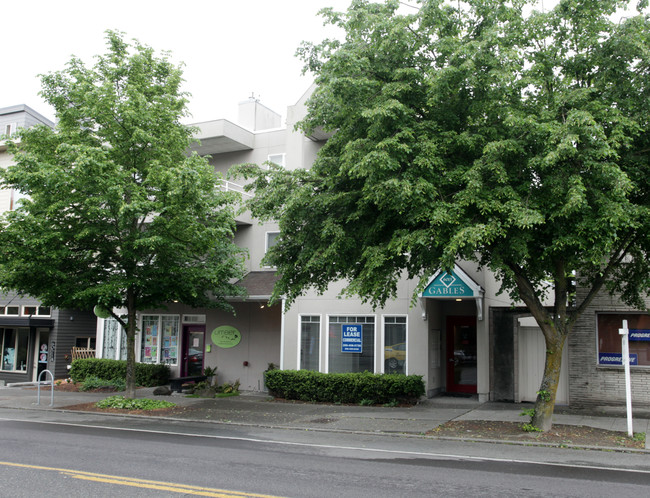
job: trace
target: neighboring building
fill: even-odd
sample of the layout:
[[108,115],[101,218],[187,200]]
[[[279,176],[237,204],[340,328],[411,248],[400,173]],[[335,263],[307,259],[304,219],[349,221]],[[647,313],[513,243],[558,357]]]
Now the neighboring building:
[[[42,370],[49,369],[55,378],[66,377],[73,347],[94,348],[96,319],[92,313],[79,311],[59,310],[43,306],[34,298],[0,293],[0,383],[25,382],[37,380]],[[0,108],[0,167],[5,168],[12,163],[11,155],[7,151],[6,141],[1,137],[13,136],[18,128],[43,124],[49,126],[55,126],[52,122],[29,107],[24,105]],[[0,213],[15,209],[21,194],[12,190],[0,190]]]

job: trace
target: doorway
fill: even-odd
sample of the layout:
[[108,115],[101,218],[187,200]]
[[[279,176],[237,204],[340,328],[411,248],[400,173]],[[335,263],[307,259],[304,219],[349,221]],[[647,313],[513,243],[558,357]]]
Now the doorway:
[[[518,335],[518,395],[517,402],[535,402],[543,377],[546,355],[546,343],[541,329],[536,326],[521,326],[521,319]],[[568,360],[568,348],[566,344],[562,353],[561,371],[556,396],[556,405],[569,405]]]
[[446,388],[448,393],[466,393],[473,394],[477,393],[477,352],[476,329],[476,316],[447,316],[446,350],[447,366],[446,372],[447,376]]
[[181,367],[181,376],[189,376],[202,375],[203,370],[204,352],[205,325],[183,325],[183,359]]
[[49,340],[50,330],[36,330],[36,345],[34,353],[34,359],[33,380],[37,381],[41,372],[48,368],[49,355]]

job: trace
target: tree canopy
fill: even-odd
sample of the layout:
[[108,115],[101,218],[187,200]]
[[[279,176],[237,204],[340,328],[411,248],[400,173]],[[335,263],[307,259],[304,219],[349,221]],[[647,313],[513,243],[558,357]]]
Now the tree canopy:
[[[249,203],[254,216],[279,219],[281,237],[267,257],[282,276],[275,292],[290,302],[312,286],[323,292],[333,280],[348,280],[347,291],[380,306],[395,295],[398,281],[405,276],[425,282],[437,269],[450,269],[458,259],[473,260],[496,274],[513,300],[523,300],[539,324],[547,342],[547,362],[533,424],[549,429],[565,336],[596,293],[606,289],[619,294],[628,304],[645,309],[645,293],[650,287],[649,246],[650,58],[650,24],[643,14],[616,19],[613,14],[629,2],[613,0],[561,0],[549,11],[524,0],[421,1],[405,3],[391,0],[382,3],[354,0],[347,12],[321,11],[327,22],[343,29],[344,38],[303,44],[298,52],[318,83],[301,126],[307,133],[318,128],[332,133],[309,171],[261,170],[248,166],[239,170],[254,179],[255,198]],[[575,284],[586,290],[584,300],[573,302]],[[552,310],[543,306],[545,295],[555,300]]]
[[170,62],[167,53],[159,58],[149,46],[126,43],[120,33],[107,32],[108,53],[97,57],[94,67],[86,67],[82,61],[73,57],[64,70],[42,76],[42,96],[55,109],[57,120],[55,130],[43,125],[21,130],[11,147],[15,164],[2,173],[1,187],[15,189],[26,196],[16,210],[6,213],[0,221],[0,286],[40,298],[48,306],[90,310],[97,304],[109,310],[127,309],[126,317],[110,312],[127,330],[127,385],[132,380],[137,310],[157,308],[174,300],[196,306],[218,306],[230,310],[226,297],[242,294],[241,288],[230,283],[243,275],[243,254],[232,241],[235,226],[232,194],[219,189],[219,180],[205,158],[189,153],[193,129],[179,122],[186,114],[187,95],[181,91],[182,70]]

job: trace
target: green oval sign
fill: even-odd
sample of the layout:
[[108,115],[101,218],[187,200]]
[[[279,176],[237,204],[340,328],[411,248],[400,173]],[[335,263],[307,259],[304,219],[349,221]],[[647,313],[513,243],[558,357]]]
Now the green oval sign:
[[100,305],[96,305],[93,310],[95,315],[99,318],[101,318],[105,319],[110,317],[111,316],[109,311],[104,307]]
[[241,340],[241,334],[235,327],[229,326],[220,326],[213,330],[211,334],[211,338],[213,343],[218,347],[225,348],[231,348],[238,345]]

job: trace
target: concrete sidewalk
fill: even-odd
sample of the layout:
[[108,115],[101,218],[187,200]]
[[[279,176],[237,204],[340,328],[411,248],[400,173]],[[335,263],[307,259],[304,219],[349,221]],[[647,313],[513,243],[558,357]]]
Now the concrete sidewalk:
[[[476,420],[524,422],[528,419],[520,415],[522,410],[533,405],[495,402],[480,403],[471,398],[439,397],[428,399],[413,407],[373,407],[285,402],[276,401],[264,393],[254,392],[243,392],[240,396],[214,399],[190,398],[183,394],[161,397],[153,396],[153,388],[138,389],[138,397],[171,400],[180,407],[192,407],[185,413],[181,410],[174,413],[173,418],[205,422],[222,423],[274,428],[289,428],[325,431],[350,431],[359,433],[421,435],[448,421],[455,420]],[[0,408],[64,411],[68,406],[99,401],[112,394],[54,391],[52,407],[50,390],[41,389],[39,405],[36,387],[0,387]],[[624,408],[606,408],[584,412],[557,407],[554,416],[554,424],[587,426],[627,433],[627,424]],[[636,410],[634,416],[634,432],[650,432],[650,411]],[[650,450],[650,445],[647,440],[645,449]]]

